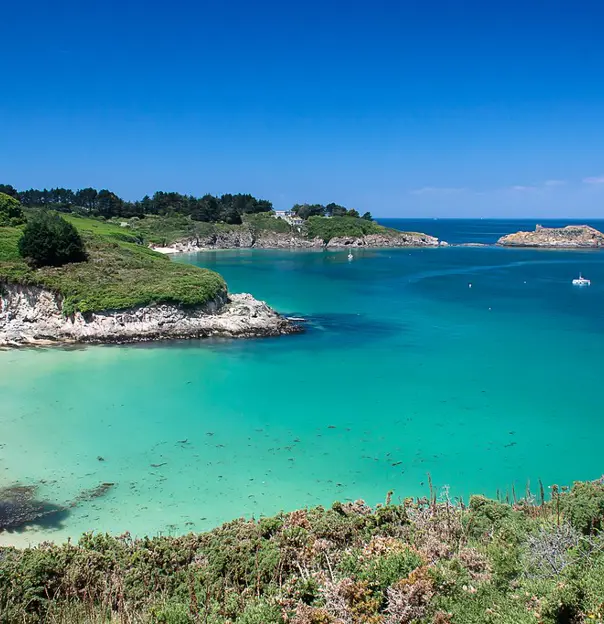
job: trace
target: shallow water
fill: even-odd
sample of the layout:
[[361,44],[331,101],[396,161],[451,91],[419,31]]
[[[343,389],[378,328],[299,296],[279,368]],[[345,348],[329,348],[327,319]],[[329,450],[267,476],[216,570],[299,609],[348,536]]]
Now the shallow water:
[[[392,489],[397,497],[427,494],[428,472],[437,488],[449,484],[453,496],[511,490],[523,495],[528,479],[534,492],[539,478],[547,485],[601,476],[600,451],[604,437],[604,420],[599,393],[604,347],[604,255],[600,252],[544,251],[486,248],[446,248],[442,249],[357,251],[351,263],[344,252],[224,251],[177,258],[221,271],[233,292],[250,291],[285,313],[309,318],[309,331],[305,335],[252,341],[198,341],[139,346],[0,351],[0,485],[41,483],[38,496],[55,503],[67,503],[83,490],[107,482],[117,484],[104,496],[76,505],[58,524],[0,535],[0,543],[23,543],[76,536],[85,530],[142,533],[175,533],[206,529],[234,517],[269,514],[306,505],[361,498],[376,504]],[[569,282],[581,271],[593,280],[591,289],[574,289]],[[495,224],[484,221],[483,240]]]

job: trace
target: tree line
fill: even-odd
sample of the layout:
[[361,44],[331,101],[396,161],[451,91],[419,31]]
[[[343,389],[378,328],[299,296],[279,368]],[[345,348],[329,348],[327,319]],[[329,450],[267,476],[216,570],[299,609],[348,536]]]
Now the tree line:
[[[23,206],[30,208],[42,207],[62,212],[72,212],[106,218],[123,217],[121,218],[140,217],[147,215],[184,215],[201,222],[224,222],[230,224],[241,224],[243,215],[273,211],[273,206],[270,201],[256,198],[249,194],[224,194],[220,196],[206,195],[199,197],[172,192],[157,191],[152,196],[146,195],[140,200],[132,202],[123,199],[108,189],[85,188],[74,191],[66,188],[34,189],[19,191],[10,185],[0,183],[0,192],[18,199]],[[291,210],[304,220],[312,216],[343,216],[360,217],[358,211],[332,203],[326,205],[318,204],[295,204]],[[361,218],[371,220],[371,215],[367,212]]]
[[319,204],[297,204],[293,206],[292,211],[300,217],[305,220],[312,216],[322,216],[329,217],[346,216],[360,218],[371,221],[372,217],[370,212],[366,212],[361,216],[356,209],[348,209],[340,205],[333,203],[325,205]]
[[210,222],[222,221],[233,224],[241,223],[243,214],[272,211],[273,207],[270,201],[258,199],[249,194],[225,194],[219,197],[208,194],[202,197],[198,197],[172,192],[158,191],[151,196],[147,195],[140,200],[132,202],[123,199],[108,189],[83,188],[76,191],[64,188],[17,190],[10,185],[0,185],[0,191],[18,199],[23,206],[31,208],[38,207],[47,208],[62,212],[74,212],[107,218],[120,217],[142,217],[146,215],[169,215],[178,214],[189,216],[194,220]]

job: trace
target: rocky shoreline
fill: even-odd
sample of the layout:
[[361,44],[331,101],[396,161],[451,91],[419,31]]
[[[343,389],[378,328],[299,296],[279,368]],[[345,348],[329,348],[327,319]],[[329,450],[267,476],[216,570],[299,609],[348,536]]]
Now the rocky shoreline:
[[177,253],[193,253],[201,251],[237,249],[242,248],[269,249],[315,249],[319,250],[332,249],[364,248],[439,247],[528,247],[558,249],[574,248],[595,249],[604,248],[604,234],[592,227],[585,225],[571,225],[559,228],[546,228],[538,225],[534,231],[512,233],[501,237],[493,244],[471,242],[450,244],[435,237],[423,233],[403,232],[394,236],[379,234],[373,234],[356,237],[336,237],[326,242],[319,238],[307,239],[294,234],[272,233],[263,232],[256,235],[252,230],[236,232],[219,232],[206,237],[184,239],[166,247],[152,247],[157,251],[168,254]]
[[78,312],[68,317],[62,313],[62,298],[53,292],[38,287],[3,283],[0,287],[0,346],[46,345],[76,343],[125,343],[175,339],[217,337],[236,338],[268,337],[301,332],[302,328],[297,324],[281,316],[265,303],[257,300],[249,294],[225,294],[201,307],[189,308],[171,304],[159,304],[84,314]]
[[275,233],[264,232],[257,234],[249,230],[234,232],[220,232],[204,237],[185,239],[166,247],[154,247],[155,250],[165,253],[187,253],[207,250],[248,248],[265,249],[338,249],[355,247],[360,248],[432,247],[445,246],[448,244],[436,238],[422,233],[402,232],[398,235],[392,236],[380,234],[370,234],[358,237],[335,237],[326,242],[320,238],[307,239],[293,234]]
[[560,228],[547,228],[537,225],[535,231],[522,231],[502,236],[497,242],[497,246],[518,247],[561,248],[590,248],[595,249],[604,248],[604,234],[592,227],[585,225],[571,225]]

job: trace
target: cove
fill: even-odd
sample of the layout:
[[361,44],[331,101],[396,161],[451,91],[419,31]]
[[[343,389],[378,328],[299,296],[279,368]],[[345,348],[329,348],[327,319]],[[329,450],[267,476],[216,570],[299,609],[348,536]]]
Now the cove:
[[[604,430],[598,393],[604,344],[604,255],[596,252],[453,248],[444,249],[355,251],[352,263],[345,252],[225,251],[176,258],[220,271],[233,292],[250,292],[285,314],[306,317],[309,330],[303,335],[257,340],[171,342],[153,345],[0,351],[0,485],[38,485],[37,497],[61,506],[103,483],[115,483],[103,496],[83,500],[52,522],[0,535],[0,544],[31,544],[46,539],[63,540],[89,530],[140,535],[204,530],[238,516],[257,517],[303,506],[362,498],[375,505],[394,489],[394,498],[428,494],[428,472],[437,489],[448,484],[452,496],[468,498],[469,493],[524,492],[528,480],[535,493],[540,478],[545,485],[601,476],[599,456]],[[591,289],[574,290],[569,281],[581,271],[593,280]]]

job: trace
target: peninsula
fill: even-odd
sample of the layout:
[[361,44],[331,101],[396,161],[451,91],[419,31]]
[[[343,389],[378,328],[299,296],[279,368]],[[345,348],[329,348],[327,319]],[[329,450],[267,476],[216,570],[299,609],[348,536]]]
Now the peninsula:
[[521,231],[503,236],[497,241],[497,245],[511,247],[566,248],[604,248],[604,234],[592,227],[585,225],[570,225],[560,228],[548,228],[537,225],[535,231]]
[[172,192],[158,191],[137,201],[127,201],[107,189],[84,188],[75,191],[63,188],[17,190],[12,185],[0,184],[0,191],[17,199],[26,210],[52,209],[60,212],[101,219],[122,228],[140,241],[167,252],[192,251],[201,249],[260,248],[271,249],[296,248],[391,247],[434,247],[441,244],[437,238],[418,232],[403,232],[376,224],[369,212],[361,213],[353,208],[347,208],[336,203],[322,204],[296,204],[288,210],[275,210],[270,201],[256,198],[249,194],[224,194],[220,196],[206,195],[199,197]]
[[[24,216],[17,204],[0,193],[0,201],[14,212],[0,210],[5,219],[0,224],[0,345],[43,344],[70,342],[119,343],[174,338],[193,338],[213,336],[236,337],[273,336],[301,331],[299,327],[276,313],[269,306],[247,294],[229,294],[223,278],[212,271],[174,262],[148,248],[140,239],[116,225],[99,220],[72,215],[61,217],[57,213],[40,212],[48,222],[41,225],[52,231],[59,229],[74,238],[65,243],[65,249],[76,249],[77,256],[64,262],[52,256],[42,266],[23,256]],[[37,232],[32,232],[32,253],[47,249],[46,240]]]
[[[287,220],[271,215],[259,214],[244,216],[241,224],[235,225],[218,224],[194,224],[190,231],[186,231],[187,223],[181,223],[181,230],[179,235],[171,227],[161,226],[162,219],[155,219],[156,227],[173,232],[170,239],[151,242],[151,246],[165,253],[194,252],[199,250],[248,248],[265,249],[323,249],[397,247],[435,247],[446,244],[433,237],[423,233],[402,231],[384,227],[372,221],[351,216],[333,217],[312,216],[306,221],[292,226]],[[131,220],[123,226],[150,238],[154,238],[152,233],[144,231],[155,218],[145,219],[146,223],[136,220]]]

